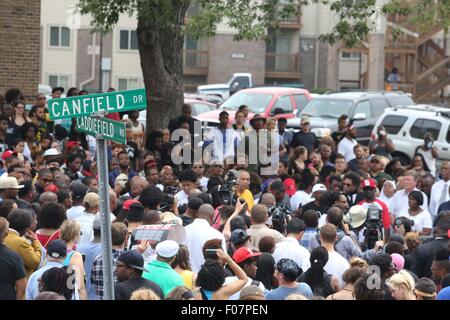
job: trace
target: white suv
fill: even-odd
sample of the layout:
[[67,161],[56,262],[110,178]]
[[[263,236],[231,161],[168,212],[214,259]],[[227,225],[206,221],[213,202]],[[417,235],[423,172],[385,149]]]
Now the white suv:
[[434,144],[438,149],[439,155],[437,161],[438,168],[443,160],[450,160],[450,109],[426,105],[417,105],[404,107],[387,108],[377,121],[373,129],[372,137],[376,137],[377,129],[380,125],[384,126],[387,132],[389,137],[395,145],[395,150],[392,154],[393,157],[398,157],[401,161],[403,165],[409,164],[417,147],[423,144],[423,139],[426,132],[430,132],[435,140]]

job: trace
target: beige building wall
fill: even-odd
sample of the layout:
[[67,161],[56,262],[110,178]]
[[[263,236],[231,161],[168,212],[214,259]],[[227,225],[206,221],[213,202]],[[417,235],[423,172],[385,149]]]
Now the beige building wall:
[[45,84],[49,84],[49,75],[65,76],[69,77],[68,87],[76,85],[76,64],[77,42],[77,30],[70,30],[70,47],[54,47],[50,46],[50,26],[56,26],[67,27],[68,20],[71,16],[69,12],[70,6],[74,4],[74,0],[42,0],[41,5],[41,23],[42,37],[41,42],[42,58],[42,62],[40,79],[40,83]]

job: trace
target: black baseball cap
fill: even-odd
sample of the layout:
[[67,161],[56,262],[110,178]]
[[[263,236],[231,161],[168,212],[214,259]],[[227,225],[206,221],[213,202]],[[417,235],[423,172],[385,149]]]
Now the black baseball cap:
[[47,255],[50,257],[60,259],[65,258],[67,254],[67,249],[66,242],[62,240],[53,240],[48,244],[47,249]]
[[241,229],[235,229],[231,234],[230,241],[231,241],[233,245],[238,245],[243,243],[249,239],[250,237],[245,230]]
[[88,191],[88,187],[84,184],[80,182],[75,183],[71,184],[70,189],[72,192],[73,199],[79,200],[83,199],[86,194]]
[[119,261],[123,263],[129,267],[143,271],[147,272],[149,271],[144,268],[144,259],[142,255],[138,252],[135,250],[128,250],[124,252],[116,259]]

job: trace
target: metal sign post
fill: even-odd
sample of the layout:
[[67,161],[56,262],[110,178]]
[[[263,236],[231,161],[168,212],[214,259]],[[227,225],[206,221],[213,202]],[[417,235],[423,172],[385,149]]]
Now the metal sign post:
[[136,89],[132,90],[115,92],[72,97],[68,98],[50,99],[48,103],[49,105],[50,120],[63,119],[77,117],[77,130],[96,137],[97,141],[97,154],[99,193],[101,222],[101,236],[102,246],[103,268],[104,296],[106,300],[114,300],[114,289],[113,266],[111,231],[110,206],[107,148],[107,144],[106,140],[112,140],[124,144],[126,143],[126,132],[124,123],[113,121],[104,117],[107,113],[146,109],[147,106],[146,89]]
[[107,143],[105,139],[97,139],[97,157],[99,180],[98,178],[99,188],[100,207],[101,221],[101,240],[102,246],[103,268],[103,276],[104,296],[105,300],[114,300],[114,289],[113,264],[111,234],[110,203],[108,176]]

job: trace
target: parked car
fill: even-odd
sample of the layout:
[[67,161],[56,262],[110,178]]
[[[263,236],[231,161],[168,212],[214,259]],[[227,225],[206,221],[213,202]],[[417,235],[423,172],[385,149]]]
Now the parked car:
[[297,117],[289,119],[287,128],[300,129],[300,116],[309,115],[311,123],[311,130],[319,138],[329,135],[338,129],[337,119],[344,114],[348,115],[349,119],[353,119],[357,128],[357,141],[362,144],[368,145],[372,131],[376,121],[386,108],[400,106],[411,105],[415,104],[411,98],[406,94],[399,92],[343,92],[320,95],[314,98],[301,110],[297,113]]
[[[214,104],[206,101],[195,99],[188,99],[184,98],[184,103],[190,104],[192,107],[192,117],[196,119],[200,115],[204,113],[212,111],[217,109],[217,106]],[[144,125],[145,128],[146,124],[146,111],[142,111],[139,116],[138,121]]]
[[225,100],[226,99],[236,92],[242,89],[249,88],[253,87],[252,74],[250,73],[234,73],[231,79],[225,84],[211,84],[198,86],[197,90],[197,94],[202,95],[215,95],[220,97]]
[[450,109],[425,105],[417,105],[403,107],[387,108],[379,118],[374,127],[373,132],[373,137],[375,137],[376,131],[379,126],[384,126],[387,132],[387,136],[391,139],[395,146],[395,150],[392,154],[393,157],[398,157],[403,165],[409,164],[414,155],[416,148],[424,142],[424,136],[426,132],[430,132],[435,140],[434,144],[437,148],[439,154],[436,165],[439,168],[443,160],[450,160]]
[[301,109],[312,99],[309,90],[283,87],[261,87],[257,88],[243,89],[232,96],[227,100],[216,110],[199,115],[197,118],[206,123],[206,126],[216,126],[219,122],[219,114],[223,111],[227,111],[230,115],[229,119],[230,123],[234,121],[234,117],[236,112],[241,105],[246,105],[250,108],[249,117],[250,120],[255,114],[260,114],[265,117],[269,117],[273,116],[277,118],[281,117],[290,118],[294,117],[297,111]]

